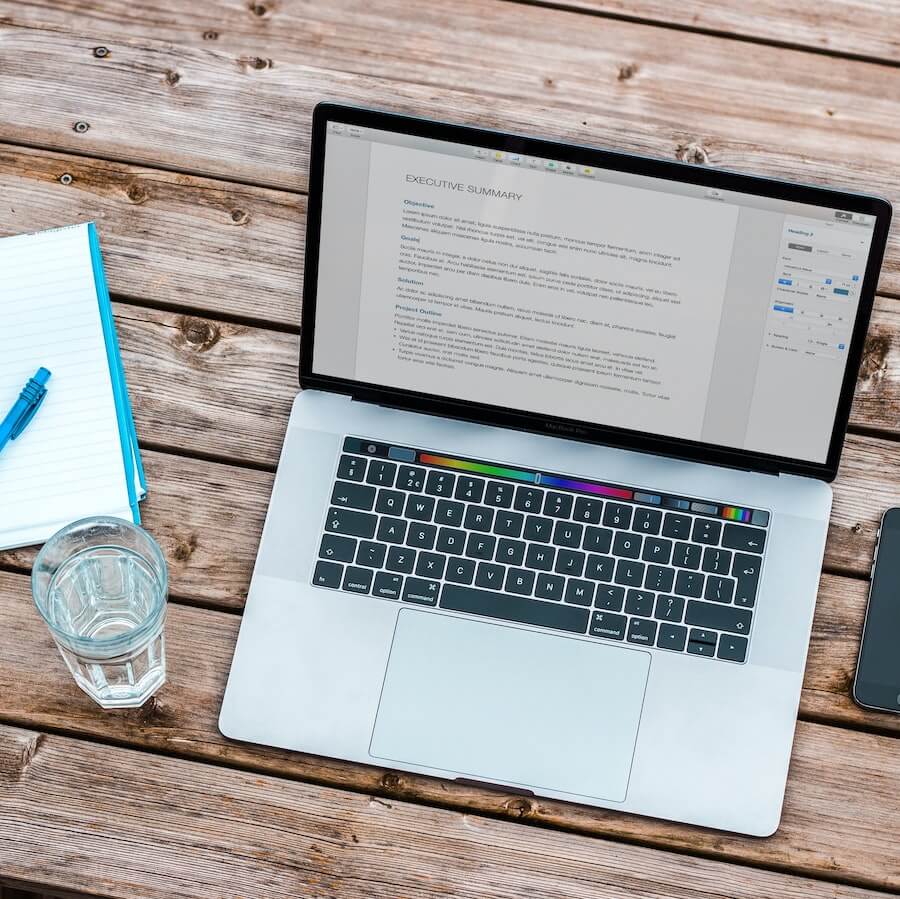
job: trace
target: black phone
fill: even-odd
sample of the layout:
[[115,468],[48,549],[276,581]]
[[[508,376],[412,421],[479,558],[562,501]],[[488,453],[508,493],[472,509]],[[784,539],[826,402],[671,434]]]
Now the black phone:
[[900,713],[900,508],[891,508],[885,512],[878,532],[873,564],[869,596],[853,690],[853,699],[864,708]]

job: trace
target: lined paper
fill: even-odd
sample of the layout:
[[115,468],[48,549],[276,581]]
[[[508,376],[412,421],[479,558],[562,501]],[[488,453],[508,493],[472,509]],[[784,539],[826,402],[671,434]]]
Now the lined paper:
[[9,411],[28,379],[43,365],[51,371],[46,398],[26,431],[0,451],[0,548],[42,541],[66,523],[89,515],[110,514],[132,520],[109,363],[91,257],[87,224],[0,240],[0,420]]

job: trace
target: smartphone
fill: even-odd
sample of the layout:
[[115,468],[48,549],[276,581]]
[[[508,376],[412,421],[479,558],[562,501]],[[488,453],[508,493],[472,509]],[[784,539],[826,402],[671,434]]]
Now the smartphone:
[[869,596],[853,690],[853,698],[860,706],[870,709],[900,713],[900,508],[891,508],[885,512],[878,532],[873,564]]

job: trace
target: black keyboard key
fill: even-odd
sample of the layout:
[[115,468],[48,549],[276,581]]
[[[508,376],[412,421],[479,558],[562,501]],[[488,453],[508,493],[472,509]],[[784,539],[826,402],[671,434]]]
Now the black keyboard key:
[[558,546],[562,546],[570,548],[577,548],[581,545],[583,525],[566,521],[557,521],[554,530],[553,539],[553,543]]
[[434,525],[428,524],[410,523],[406,540],[407,545],[420,549],[430,550],[433,549],[436,539],[437,529]]
[[617,612],[621,612],[625,601],[625,588],[620,586],[614,585],[599,584],[596,589],[595,598],[595,608]]
[[478,565],[475,580],[475,584],[480,587],[484,587],[499,590],[503,588],[505,574],[505,570],[504,566],[495,564],[488,562],[479,562]]
[[660,623],[656,646],[660,648],[680,652],[684,650],[686,642],[687,632],[687,628],[679,625],[664,623]]
[[348,592],[367,594],[371,589],[373,577],[373,571],[370,569],[352,566],[348,566],[345,570],[342,589]]
[[641,536],[630,532],[617,532],[613,544],[612,554],[621,558],[634,559],[639,558],[640,554],[642,540]]
[[560,548],[557,553],[554,569],[557,573],[562,574],[579,577],[583,574],[585,559],[585,554],[582,552],[564,548]]
[[498,542],[495,557],[496,561],[505,564],[519,566],[523,565],[526,548],[526,544],[522,541],[505,538],[501,538]]
[[435,548],[439,551],[447,553],[463,553],[467,537],[466,532],[455,528],[441,527],[438,532]]
[[480,615],[537,626],[583,634],[587,628],[589,614],[587,609],[559,603],[545,602],[529,598],[501,594],[454,585],[446,584],[443,589],[440,602],[441,608]]
[[567,583],[565,594],[565,601],[569,603],[586,606],[591,606],[593,601],[595,586],[591,581],[582,580],[575,578],[570,578]]
[[635,531],[647,535],[657,535],[660,530],[662,514],[659,510],[642,508],[637,508],[634,513],[632,528]]
[[685,601],[682,597],[671,595],[658,595],[654,615],[657,620],[673,623],[682,621],[685,605]]
[[601,500],[582,497],[578,497],[575,501],[573,519],[581,523],[596,525],[600,523],[603,504]]
[[674,592],[680,595],[690,597],[700,597],[702,594],[705,576],[698,572],[682,570],[677,572]]
[[543,514],[549,516],[556,518],[569,518],[573,509],[574,498],[571,494],[554,491],[547,491],[543,507]]
[[319,552],[319,557],[328,561],[341,562],[352,562],[355,556],[356,546],[357,541],[353,538],[330,534],[325,534],[322,539]]
[[316,565],[313,578],[313,583],[318,586],[333,588],[340,588],[343,571],[343,566],[334,562],[328,561],[319,561]]
[[670,562],[673,545],[672,541],[667,539],[653,536],[648,536],[644,541],[642,557],[645,561],[661,565],[666,565]]
[[527,540],[536,542],[549,543],[552,535],[553,523],[551,519],[530,515],[526,519],[523,536]]
[[459,557],[453,557],[448,560],[446,575],[446,580],[456,583],[463,584],[473,584],[476,563],[472,560],[466,559]]
[[510,568],[507,573],[505,584],[506,591],[512,593],[522,595],[530,595],[533,589],[535,580],[535,572],[521,568]]
[[535,596],[540,599],[551,600],[557,601],[562,599],[565,584],[565,580],[562,576],[541,573],[537,575],[535,589]]
[[380,519],[377,532],[377,538],[382,541],[395,544],[402,544],[405,540],[408,523],[401,519],[386,516]]
[[379,513],[391,515],[401,515],[405,506],[406,494],[399,491],[387,489],[379,489],[375,509]]
[[440,498],[448,498],[452,497],[456,478],[454,474],[448,472],[432,470],[428,472],[424,489],[425,493]]
[[483,497],[485,488],[485,481],[481,478],[466,476],[460,476],[458,477],[454,496],[458,500],[462,500],[475,503],[480,503]]
[[611,549],[613,533],[610,529],[592,526],[588,526],[585,531],[583,542],[583,549],[590,551],[601,553],[608,553]]
[[595,580],[607,582],[612,581],[615,568],[615,560],[609,556],[590,554],[587,558],[584,574],[587,577]]
[[603,524],[609,527],[623,529],[627,529],[630,527],[632,515],[632,507],[626,505],[607,502],[603,517]]
[[418,467],[405,465],[399,467],[396,483],[396,487],[402,490],[414,492],[422,492],[426,473],[424,469]]
[[409,495],[406,503],[405,512],[406,517],[412,520],[427,522],[432,520],[435,507],[435,501],[432,497],[423,495]]
[[663,536],[679,540],[686,540],[690,539],[691,525],[691,519],[689,516],[672,513],[666,513],[663,525],[662,532]]
[[616,640],[624,640],[627,624],[627,618],[622,615],[604,611],[595,611],[591,614],[589,633],[592,636]]
[[511,511],[500,510],[496,513],[495,518],[493,532],[499,536],[518,538],[521,536],[524,523],[524,517],[522,513]]
[[443,576],[446,562],[446,557],[440,554],[429,552],[421,552],[418,556],[415,570],[416,574],[423,578],[432,579],[440,578]]
[[552,571],[556,551],[554,548],[536,544],[529,544],[526,552],[525,561],[525,565],[530,568],[543,571]]
[[702,548],[697,545],[679,542],[675,544],[672,561],[675,566],[695,570],[699,569],[702,555]]
[[366,483],[382,487],[389,488],[393,486],[397,468],[396,464],[392,462],[376,459],[372,459],[369,463],[368,470],[365,478]]
[[511,508],[514,494],[514,487],[512,484],[494,481],[489,481],[486,488],[484,499],[485,504],[505,509]]
[[696,518],[693,526],[691,539],[696,543],[701,543],[709,545],[718,545],[721,532],[721,523],[715,520],[710,519]]
[[360,540],[356,557],[356,564],[367,567],[376,568],[381,568],[384,564],[387,548],[385,544],[364,540]]
[[493,523],[494,511],[490,508],[485,506],[469,505],[466,510],[464,521],[464,526],[472,531],[484,532],[485,533],[491,530]]
[[755,603],[759,580],[761,564],[761,557],[738,552],[733,561],[732,574],[736,579],[736,587],[734,601],[735,605],[746,607],[752,607]]
[[711,601],[722,603],[731,603],[734,593],[735,582],[731,579],[715,575],[708,575],[704,593],[704,598]]
[[326,532],[366,538],[371,538],[375,533],[377,522],[377,515],[343,508],[331,508],[327,516],[326,527]]
[[438,524],[458,527],[462,526],[465,507],[463,503],[451,500],[439,499],[437,503],[434,520]]
[[718,630],[740,635],[745,635],[749,632],[752,614],[749,610],[700,601],[688,601],[685,622],[690,625],[695,625],[701,628]]
[[376,573],[372,591],[373,595],[381,598],[392,599],[400,599],[403,581],[402,576],[388,573],[384,571]]
[[359,482],[363,480],[366,468],[367,460],[364,458],[356,457],[344,454],[340,458],[337,473],[337,477],[342,479]]
[[466,555],[471,558],[486,560],[493,559],[494,552],[496,545],[496,538],[490,535],[470,534],[468,538],[466,550]]
[[688,653],[709,657],[714,656],[717,640],[717,635],[713,632],[704,630],[692,629],[690,630],[687,648]]
[[332,505],[361,510],[370,511],[374,507],[376,491],[374,487],[356,483],[339,481],[334,484],[331,499]]
[[412,573],[415,564],[416,552],[405,547],[391,546],[388,551],[385,566],[388,570],[407,574]]
[[653,646],[656,637],[657,625],[655,621],[647,619],[634,618],[629,621],[627,636],[628,642],[646,645]]
[[514,508],[520,512],[531,513],[540,513],[543,502],[543,491],[538,489],[519,486],[516,490],[514,502]]
[[765,545],[766,531],[762,529],[744,526],[730,523],[725,523],[722,539],[722,546],[734,550],[762,554]]
[[648,618],[653,616],[655,595],[649,591],[633,589],[629,589],[627,593],[625,608],[625,612],[629,614]]
[[730,569],[732,558],[732,553],[728,550],[715,547],[707,547],[703,552],[702,570],[716,575],[728,574]]
[[409,577],[405,583],[402,597],[403,601],[432,606],[437,606],[440,587],[439,581]]
[[675,571],[673,568],[664,567],[656,565],[648,565],[644,586],[648,589],[658,592],[667,592],[671,591],[674,585]]
[[645,570],[645,566],[642,562],[624,559],[618,559],[614,578],[615,582],[627,586],[638,587],[642,586]]
[[717,653],[717,658],[730,661],[739,662],[743,662],[746,658],[748,644],[748,640],[743,637],[724,634],[720,638]]

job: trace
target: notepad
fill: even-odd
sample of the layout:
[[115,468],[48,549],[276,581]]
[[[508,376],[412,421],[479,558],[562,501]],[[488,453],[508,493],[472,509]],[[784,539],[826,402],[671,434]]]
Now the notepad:
[[28,428],[0,452],[0,549],[42,542],[62,526],[83,517],[106,514],[140,522],[138,502],[147,494],[96,230],[92,223],[0,239],[0,420],[9,411],[27,381],[42,365],[52,371],[46,398]]

